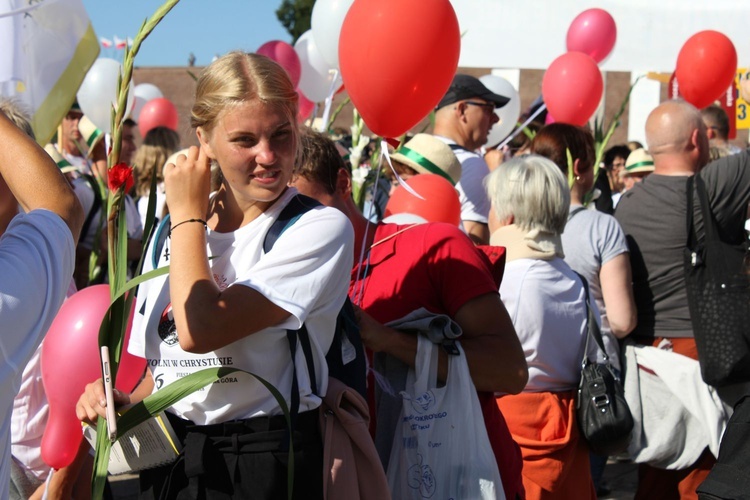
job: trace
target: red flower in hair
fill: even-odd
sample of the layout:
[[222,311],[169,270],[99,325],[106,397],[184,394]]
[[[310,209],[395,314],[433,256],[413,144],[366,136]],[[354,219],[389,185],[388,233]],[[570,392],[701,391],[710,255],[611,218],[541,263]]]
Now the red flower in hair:
[[133,168],[124,163],[118,163],[108,170],[108,186],[111,192],[117,191],[121,186],[125,185],[125,193],[129,192],[132,188],[134,184]]

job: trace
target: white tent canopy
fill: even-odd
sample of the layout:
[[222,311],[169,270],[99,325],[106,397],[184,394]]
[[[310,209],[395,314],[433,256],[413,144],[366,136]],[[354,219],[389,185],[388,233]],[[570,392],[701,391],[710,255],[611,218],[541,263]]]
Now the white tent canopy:
[[573,19],[584,10],[595,7],[602,8],[612,15],[617,25],[617,42],[610,56],[600,65],[603,71],[631,71],[644,70],[672,73],[680,49],[688,38],[699,31],[710,29],[723,33],[733,41],[737,50],[739,67],[750,64],[750,37],[747,32],[750,21],[750,1],[746,0],[549,0],[452,0],[463,35],[460,62],[462,67],[546,69],[553,60],[566,51],[566,33]]
[[[738,67],[750,66],[750,38],[747,27],[750,22],[750,0],[573,0],[451,0],[458,17],[462,36],[459,66],[478,68],[507,68],[546,69],[554,59],[566,52],[566,36],[568,28],[577,15],[588,9],[596,7],[606,10],[614,17],[617,27],[617,42],[609,57],[599,65],[603,71],[631,71],[631,81],[648,72],[673,73],[681,46],[695,33],[710,29],[721,32],[731,39],[738,53]],[[644,124],[649,113],[660,101],[660,87],[659,82],[643,79],[635,87],[630,99],[628,129],[628,139],[645,143]]]

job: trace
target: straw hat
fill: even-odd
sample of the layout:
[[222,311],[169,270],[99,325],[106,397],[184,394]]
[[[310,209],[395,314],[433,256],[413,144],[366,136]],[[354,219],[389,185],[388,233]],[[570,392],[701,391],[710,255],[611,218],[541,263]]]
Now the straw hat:
[[462,170],[460,163],[449,146],[432,135],[420,133],[416,135],[391,156],[392,159],[412,168],[421,174],[430,173],[440,175],[454,185],[459,182]]
[[75,171],[78,169],[65,159],[58,151],[53,144],[47,144],[44,148],[45,150],[50,156],[60,169],[62,173],[66,173]]
[[644,148],[639,148],[630,153],[626,161],[625,168],[620,173],[620,177],[624,177],[630,174],[648,172],[653,172],[655,168],[652,156],[647,153]]
[[94,124],[85,114],[80,120],[78,127],[82,137],[88,147],[89,155],[93,150],[96,144],[104,137],[104,133],[98,128]]

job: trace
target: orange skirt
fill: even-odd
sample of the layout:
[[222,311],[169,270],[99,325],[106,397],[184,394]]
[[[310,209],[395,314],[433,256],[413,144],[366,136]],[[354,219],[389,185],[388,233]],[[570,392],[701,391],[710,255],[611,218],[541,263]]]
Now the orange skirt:
[[506,420],[511,434],[520,447],[523,458],[523,481],[527,499],[578,499],[583,500],[596,498],[593,482],[591,477],[588,446],[580,436],[576,421],[574,390],[557,393],[522,393],[518,395],[508,395],[497,398],[497,403]]

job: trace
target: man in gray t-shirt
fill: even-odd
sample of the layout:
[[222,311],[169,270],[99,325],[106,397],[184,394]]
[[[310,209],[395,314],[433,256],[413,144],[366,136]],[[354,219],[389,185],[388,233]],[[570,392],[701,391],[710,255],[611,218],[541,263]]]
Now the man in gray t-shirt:
[[[697,359],[683,273],[683,251],[687,242],[687,180],[690,175],[701,175],[706,185],[712,212],[717,221],[719,232],[726,241],[740,242],[745,237],[743,227],[750,198],[750,159],[747,152],[721,159],[707,166],[709,145],[706,128],[697,109],[683,101],[668,101],[657,107],[649,116],[646,123],[646,134],[649,152],[654,158],[655,172],[623,195],[614,214],[625,232],[630,249],[634,291],[638,312],[637,326],[631,335],[639,343],[652,345],[668,343],[674,352]],[[636,498],[677,498],[684,492],[693,492],[705,478],[716,460],[707,448],[698,460],[687,469],[665,470],[644,464],[639,467],[639,484]],[[696,196],[694,208],[696,228],[700,233],[702,225]]]
[[[638,314],[638,323],[632,335],[642,337],[692,338],[693,334],[684,280],[683,251],[687,242],[687,178],[694,172],[664,173],[657,162],[655,172],[622,196],[615,215],[626,233],[631,252],[634,291]],[[746,152],[715,161],[699,172],[706,185],[712,210],[719,226],[719,231],[731,241],[738,242],[745,238],[744,226],[750,194],[750,158]],[[699,210],[695,214],[697,227],[702,227]],[[695,210],[699,209],[697,197]]]

